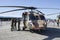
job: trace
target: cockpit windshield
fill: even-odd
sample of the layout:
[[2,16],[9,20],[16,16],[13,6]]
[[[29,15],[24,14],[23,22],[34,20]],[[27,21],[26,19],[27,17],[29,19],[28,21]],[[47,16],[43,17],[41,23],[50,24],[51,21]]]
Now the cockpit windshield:
[[30,14],[30,20],[39,20],[40,19],[39,16],[36,16],[32,14]]
[[29,19],[32,20],[45,20],[45,17],[44,16],[39,14],[38,12],[32,11],[31,11],[29,15]]

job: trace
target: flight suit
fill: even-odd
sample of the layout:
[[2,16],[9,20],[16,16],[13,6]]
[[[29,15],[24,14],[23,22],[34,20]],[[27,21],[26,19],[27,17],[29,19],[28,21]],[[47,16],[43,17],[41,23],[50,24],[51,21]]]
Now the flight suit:
[[17,19],[14,19],[14,29],[17,30]]
[[16,23],[17,23],[16,19],[13,18],[11,24],[11,31],[13,31],[17,29],[16,27]]
[[23,30],[26,30],[24,29],[28,27],[28,12],[26,12],[22,14],[23,19],[23,23],[24,25]]
[[57,25],[59,28],[59,18],[57,21]]
[[21,21],[22,20],[18,19],[18,31],[20,31],[20,25]]

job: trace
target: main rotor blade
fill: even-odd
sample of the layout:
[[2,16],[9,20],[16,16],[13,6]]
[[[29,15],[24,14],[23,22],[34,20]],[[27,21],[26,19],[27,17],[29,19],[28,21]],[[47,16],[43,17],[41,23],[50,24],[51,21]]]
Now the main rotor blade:
[[1,7],[6,7],[17,8],[27,8],[24,6],[0,6]]
[[56,10],[60,10],[60,8],[36,8],[39,9],[51,9]]
[[11,10],[3,12],[0,13],[1,14],[11,12],[22,10],[27,10],[25,9],[14,9],[16,10]]
[[44,15],[45,15],[45,14],[38,10],[35,10]]
[[20,8],[31,9],[51,9],[60,10],[60,8],[43,8],[33,7],[29,6],[31,7],[23,6],[0,6],[1,7],[7,7],[16,8]]
[[20,8],[31,9],[38,9],[36,7],[32,7],[22,6],[0,6],[1,7],[7,7],[16,8]]
[[47,14],[47,16],[53,15],[60,14],[60,12],[58,13]]

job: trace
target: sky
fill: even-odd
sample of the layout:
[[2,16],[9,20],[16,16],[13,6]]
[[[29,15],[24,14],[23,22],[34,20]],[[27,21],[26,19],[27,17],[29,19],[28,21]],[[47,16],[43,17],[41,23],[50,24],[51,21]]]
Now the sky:
[[[60,0],[0,0],[0,6],[31,6],[41,8],[60,8]],[[60,10],[48,9],[36,9],[39,10],[44,13],[46,18],[56,19],[58,14],[54,15],[47,16],[47,14],[59,13],[60,11]],[[22,11],[18,11],[7,13],[4,14],[0,14],[0,16],[7,17],[22,17],[22,12],[23,14],[24,10]],[[0,8],[0,12],[6,11],[8,10],[19,9],[17,8]]]

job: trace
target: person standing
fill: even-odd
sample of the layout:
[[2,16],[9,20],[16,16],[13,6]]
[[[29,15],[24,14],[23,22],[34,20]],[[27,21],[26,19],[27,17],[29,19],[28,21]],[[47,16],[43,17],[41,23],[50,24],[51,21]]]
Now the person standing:
[[18,31],[20,31],[20,28],[21,20],[22,19],[18,18]]
[[16,24],[17,23],[16,18],[12,18],[11,27],[11,31],[13,31],[17,29]]
[[14,24],[13,26],[14,20],[12,18],[11,25],[11,31],[13,31],[14,27],[13,28]]
[[17,19],[15,17],[14,22],[14,29],[17,30]]
[[59,28],[59,18],[57,21],[57,25]]
[[23,19],[23,23],[24,25],[23,30],[25,30],[27,28],[28,24],[28,19],[29,21],[28,16],[29,18],[28,12],[24,12],[22,15]]

